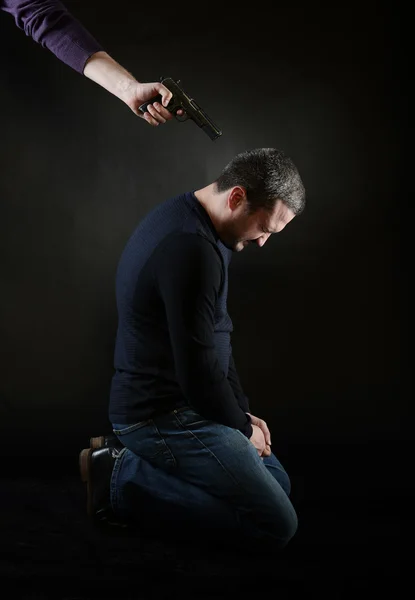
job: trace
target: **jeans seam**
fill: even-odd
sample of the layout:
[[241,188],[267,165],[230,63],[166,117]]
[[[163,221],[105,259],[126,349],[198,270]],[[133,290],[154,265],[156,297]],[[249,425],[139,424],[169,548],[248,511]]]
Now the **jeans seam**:
[[139,422],[131,425],[127,425],[121,429],[114,429],[113,427],[113,433],[116,435],[126,435],[135,431],[151,423],[151,419],[148,420]]
[[181,422],[176,413],[175,418],[181,427],[181,430],[187,432],[203,446],[208,452],[217,462],[221,467],[225,473],[229,476],[233,483],[239,487],[243,487],[226,468],[219,459],[214,452],[205,445],[195,433]]
[[177,467],[177,461],[172,451],[168,445],[165,438],[160,431],[160,430],[156,423],[153,420],[153,424],[160,438],[160,439],[163,443],[165,450],[161,450],[156,456],[158,456],[161,454],[165,454],[166,449],[169,455],[169,460],[172,461],[174,467]]
[[120,452],[114,464],[113,470],[110,482],[110,503],[114,511],[116,511],[118,506],[118,491],[117,480],[120,469],[127,449],[123,448]]

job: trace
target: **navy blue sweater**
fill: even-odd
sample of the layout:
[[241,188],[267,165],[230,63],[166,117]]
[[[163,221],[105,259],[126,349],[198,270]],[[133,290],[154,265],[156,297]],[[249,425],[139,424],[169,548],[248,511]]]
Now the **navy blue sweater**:
[[228,268],[232,252],[221,243],[207,213],[191,191],[161,203],[142,220],[128,241],[119,262],[116,278],[116,292],[118,323],[114,360],[114,372],[110,393],[109,418],[112,423],[131,424],[151,418],[163,412],[187,405],[192,407],[203,417],[239,430],[249,437],[252,433],[248,401],[242,390],[233,359],[231,344],[232,322],[227,312]]

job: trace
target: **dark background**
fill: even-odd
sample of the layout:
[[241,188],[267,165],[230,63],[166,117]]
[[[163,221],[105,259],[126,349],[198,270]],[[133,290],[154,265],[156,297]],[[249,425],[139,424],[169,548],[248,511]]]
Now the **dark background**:
[[0,234],[1,252],[1,432],[8,469],[15,474],[59,472],[76,474],[78,454],[92,436],[108,432],[107,408],[116,324],[114,280],[119,255],[137,223],[151,208],[169,196],[207,185],[236,153],[250,148],[275,146],[287,152],[297,164],[307,190],[307,209],[282,234],[272,237],[263,249],[251,248],[235,255],[230,269],[229,310],[234,323],[234,356],[254,413],[266,419],[273,435],[273,448],[293,478],[293,499],[301,517],[315,511],[306,524],[313,544],[317,535],[337,544],[371,542],[389,548],[400,527],[392,520],[404,511],[412,483],[407,466],[412,429],[405,405],[411,387],[403,345],[402,324],[406,307],[406,271],[401,260],[402,203],[408,194],[403,165],[403,139],[407,116],[407,98],[401,72],[405,59],[400,40],[400,15],[375,2],[339,4],[326,9],[307,2],[288,5],[231,5],[153,6],[120,0],[113,6],[96,2],[66,1],[67,6],[99,40],[106,51],[144,83],[166,75],[180,79],[184,88],[223,130],[223,136],[213,143],[193,122],[174,122],[152,129],[112,95],[69,68],[18,30],[10,16],[0,12],[1,124]]

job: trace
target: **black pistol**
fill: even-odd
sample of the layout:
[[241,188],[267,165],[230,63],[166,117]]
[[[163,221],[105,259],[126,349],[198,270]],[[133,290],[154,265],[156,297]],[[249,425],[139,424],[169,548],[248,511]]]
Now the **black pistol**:
[[[178,121],[185,121],[191,119],[209,136],[211,140],[215,140],[222,135],[222,131],[215,125],[209,117],[195,101],[186,94],[184,90],[180,87],[180,80],[176,81],[169,77],[165,78],[160,78],[160,82],[172,92],[172,97],[166,108],[173,114]],[[161,103],[162,99],[161,94],[144,103],[139,107],[142,112],[146,112],[148,104],[151,104],[156,101]],[[179,109],[184,111],[183,115],[176,114]]]

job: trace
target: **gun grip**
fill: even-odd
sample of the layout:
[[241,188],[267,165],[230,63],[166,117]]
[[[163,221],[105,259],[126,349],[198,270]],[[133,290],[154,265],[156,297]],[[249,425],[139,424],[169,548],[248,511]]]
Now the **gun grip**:
[[162,101],[162,97],[161,95],[157,95],[148,101],[139,106],[139,108],[143,113],[147,111],[147,106],[155,102],[159,102],[161,105]]
[[[183,110],[180,104],[176,105],[173,98],[172,98],[166,108],[169,110],[178,121],[185,121],[189,118],[186,112],[184,110],[182,115],[177,115],[177,110]],[[139,108],[143,113],[147,111],[147,106],[155,102],[162,104],[162,95],[157,95],[148,101],[142,104]]]

